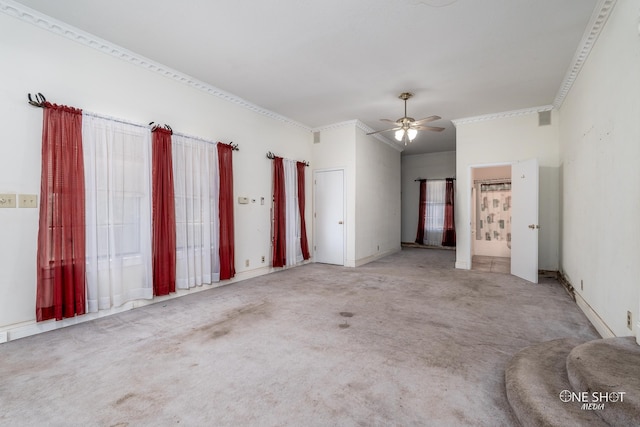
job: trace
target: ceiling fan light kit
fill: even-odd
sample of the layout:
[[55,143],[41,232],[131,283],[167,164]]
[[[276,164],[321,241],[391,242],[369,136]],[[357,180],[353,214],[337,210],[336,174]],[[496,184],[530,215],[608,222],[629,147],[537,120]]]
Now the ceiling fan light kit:
[[395,139],[398,141],[403,141],[406,135],[407,136],[410,142],[414,140],[417,135],[417,130],[413,128],[410,128],[405,131],[404,129],[397,130],[395,133]]
[[407,100],[411,98],[414,94],[407,92],[403,92],[398,97],[404,101],[404,116],[394,121],[387,119],[382,119],[380,120],[394,123],[396,127],[368,133],[366,134],[369,135],[390,131],[395,131],[395,139],[400,142],[404,142],[405,147],[407,145],[415,139],[419,130],[441,131],[445,128],[428,126],[423,126],[421,124],[441,119],[441,117],[435,115],[425,118],[416,121],[414,118],[407,116],[407,108],[406,106]]

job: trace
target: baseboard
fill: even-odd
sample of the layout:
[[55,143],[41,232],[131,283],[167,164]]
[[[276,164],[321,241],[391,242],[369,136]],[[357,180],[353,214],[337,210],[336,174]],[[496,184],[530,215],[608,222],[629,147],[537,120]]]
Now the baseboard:
[[557,274],[557,279],[574,301],[575,303],[576,299],[576,293],[574,288],[571,284],[568,279],[563,273],[558,271]]
[[40,322],[33,320],[7,326],[0,329],[0,344],[10,341],[42,333],[47,332],[109,316],[137,308],[159,303],[172,299],[232,284],[274,272],[281,269],[275,269],[269,266],[265,266],[236,273],[235,277],[231,279],[211,284],[207,284],[189,289],[178,289],[176,292],[169,295],[158,297],[148,300],[136,300],[125,303],[121,306],[99,311],[94,313],[89,313],[71,318],[66,318],[59,321],[51,320]]
[[397,252],[401,250],[401,246],[397,247],[387,251],[382,252],[363,258],[355,260],[354,266],[359,267],[387,256]]
[[610,328],[606,324],[603,320],[584,299],[577,291],[574,295],[576,303],[586,316],[595,328],[602,338],[612,338],[616,336]]
[[566,274],[562,270],[557,272],[557,277],[559,282],[574,300],[578,306],[601,336],[603,338],[612,338],[617,336],[614,333],[597,313],[582,296],[571,283]]

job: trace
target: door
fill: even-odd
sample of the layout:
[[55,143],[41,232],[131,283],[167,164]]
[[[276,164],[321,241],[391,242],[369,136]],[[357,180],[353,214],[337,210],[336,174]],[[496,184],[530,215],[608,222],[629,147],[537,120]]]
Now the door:
[[344,170],[331,170],[329,171],[317,171],[314,177],[315,189],[314,194],[315,254],[315,261],[321,263],[344,265],[344,244],[345,240],[344,209]]
[[538,206],[539,194],[538,163],[537,159],[531,159],[512,164],[512,205],[511,274],[517,276],[534,283],[538,283]]

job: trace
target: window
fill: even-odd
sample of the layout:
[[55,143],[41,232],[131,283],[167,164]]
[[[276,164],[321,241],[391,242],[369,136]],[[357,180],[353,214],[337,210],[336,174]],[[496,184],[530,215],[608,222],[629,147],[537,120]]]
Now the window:
[[220,273],[219,250],[219,211],[218,206],[219,184],[218,159],[216,144],[190,137],[173,134],[172,139],[172,159],[174,186],[176,232],[176,285],[179,290],[219,281]]
[[441,246],[444,226],[446,185],[446,180],[428,180],[426,183],[427,187],[426,196],[426,211],[424,244],[434,246]]
[[85,114],[83,118],[83,140],[85,173],[87,293],[90,312],[113,307],[135,299],[152,298],[151,235],[151,140],[149,128]]

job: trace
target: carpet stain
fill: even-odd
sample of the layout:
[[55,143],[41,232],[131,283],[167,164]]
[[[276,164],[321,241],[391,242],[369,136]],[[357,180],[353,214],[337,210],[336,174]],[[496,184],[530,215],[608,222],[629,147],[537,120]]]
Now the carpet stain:
[[182,350],[179,344],[180,344],[179,342],[178,345],[174,346],[166,346],[160,349],[157,353],[162,354],[173,354],[180,353]]
[[369,386],[363,383],[359,382],[351,382],[347,384],[347,386],[350,390],[357,391],[363,391],[369,388]]
[[426,321],[427,324],[434,327],[439,328],[451,329],[452,328],[450,325],[443,323],[435,321]]
[[466,416],[462,411],[458,409],[454,409],[453,412],[453,416],[459,420],[461,425],[472,425],[473,421]]
[[340,312],[339,314],[343,317],[353,317],[354,315],[354,313],[350,312]]
[[232,331],[229,329],[222,329],[220,330],[216,330],[212,332],[210,336],[212,339],[216,339],[220,337],[224,336],[230,333]]
[[203,325],[197,328],[193,328],[189,335],[194,334],[200,334],[204,333],[207,338],[213,340],[217,339],[229,334],[234,329],[230,326],[242,327],[254,322],[270,317],[269,303],[264,301],[257,304],[250,304],[230,310],[220,319],[211,323]]
[[135,396],[135,394],[133,393],[127,393],[116,401],[116,405],[119,405],[123,403],[129,399]]
[[476,292],[480,290],[480,286],[477,282],[473,281],[474,282],[462,282],[462,285],[472,290],[472,291],[476,291]]
[[339,324],[339,328],[344,329],[348,328],[351,326],[347,323],[341,323],[343,324]]

